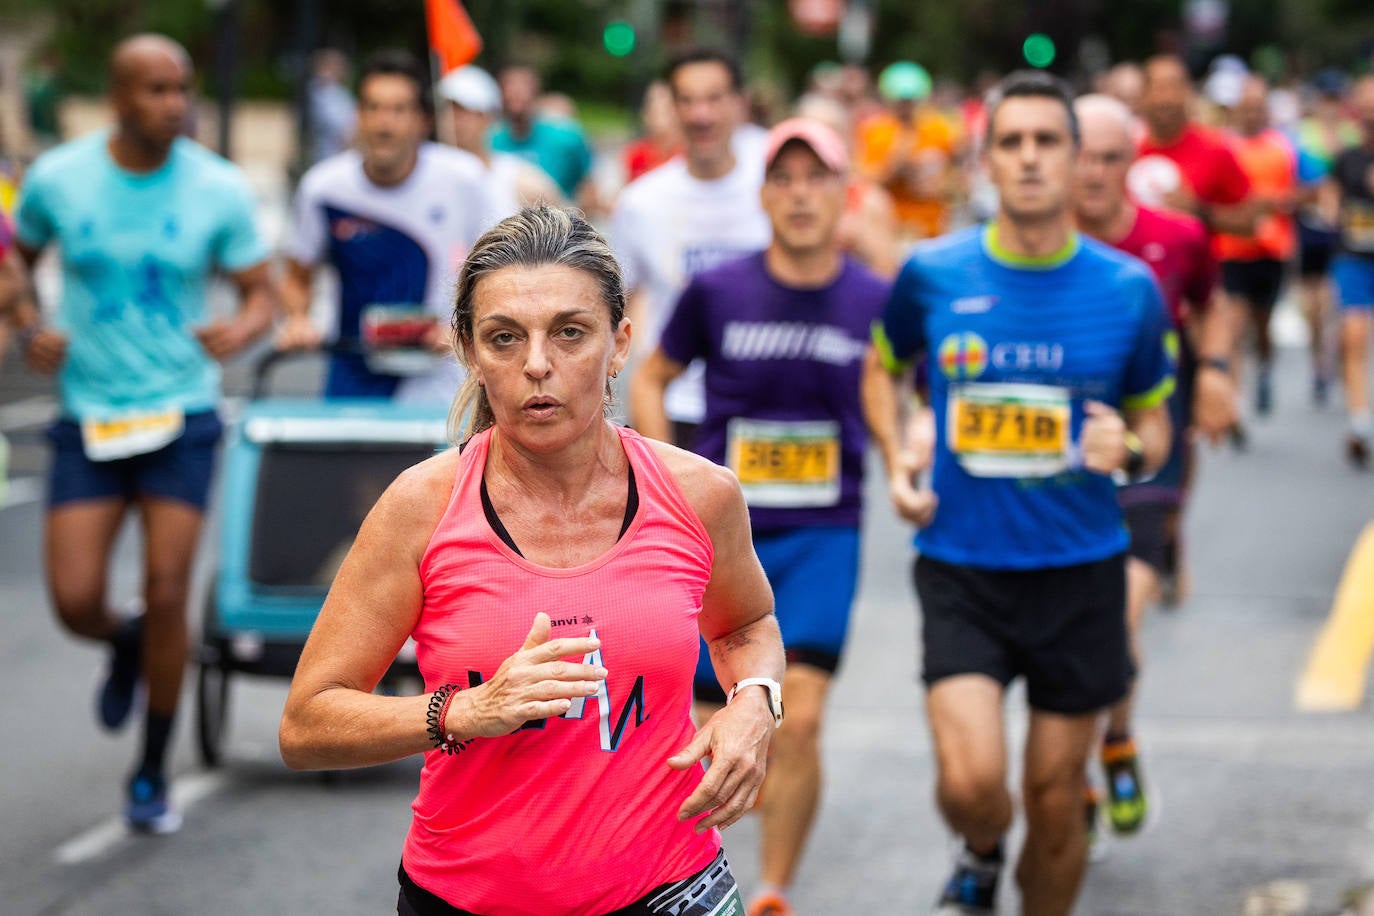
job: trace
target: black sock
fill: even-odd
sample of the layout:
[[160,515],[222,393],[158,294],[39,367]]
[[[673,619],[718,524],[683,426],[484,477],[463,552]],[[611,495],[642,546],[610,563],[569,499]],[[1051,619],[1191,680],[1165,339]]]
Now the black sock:
[[139,616],[123,619],[109,635],[108,641],[117,653],[123,654],[136,653],[141,649],[143,616]]
[[113,662],[117,676],[131,684],[139,677],[141,661],[143,630],[143,619],[141,615],[123,620],[111,633],[108,640],[113,652]]
[[144,755],[138,771],[144,775],[160,775],[164,769],[165,759],[172,732],[174,715],[163,715],[149,710],[146,718]]

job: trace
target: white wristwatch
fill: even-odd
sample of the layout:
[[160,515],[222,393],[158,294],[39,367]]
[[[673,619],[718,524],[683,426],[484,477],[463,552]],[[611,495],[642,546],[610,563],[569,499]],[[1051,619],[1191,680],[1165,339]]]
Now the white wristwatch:
[[783,707],[781,685],[776,681],[770,678],[760,677],[750,677],[737,682],[731,689],[727,697],[727,705],[732,702],[741,689],[750,686],[756,685],[764,687],[768,694],[770,710],[774,718],[775,729],[781,726],[783,719]]

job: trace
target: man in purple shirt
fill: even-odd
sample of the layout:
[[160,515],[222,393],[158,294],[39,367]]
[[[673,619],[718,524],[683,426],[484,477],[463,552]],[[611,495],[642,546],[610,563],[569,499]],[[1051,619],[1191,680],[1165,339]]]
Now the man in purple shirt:
[[[784,916],[793,912],[786,900],[816,808],[820,789],[819,732],[826,693],[842,653],[857,576],[863,464],[866,435],[859,393],[862,360],[871,325],[880,315],[889,290],[886,282],[840,252],[836,230],[844,206],[848,157],[841,137],[819,122],[796,117],[773,128],[767,140],[761,200],[774,234],[768,249],[698,274],[683,291],[655,349],[631,383],[631,410],[641,433],[669,442],[670,428],[663,404],[666,385],[698,357],[705,361],[706,411],[692,450],[735,471],[749,506],[755,545],[772,587],[789,663],[783,685],[787,714],[774,740],[762,805],[762,887],[749,908],[749,916]],[[720,703],[723,697],[704,654],[697,678],[698,701]]]

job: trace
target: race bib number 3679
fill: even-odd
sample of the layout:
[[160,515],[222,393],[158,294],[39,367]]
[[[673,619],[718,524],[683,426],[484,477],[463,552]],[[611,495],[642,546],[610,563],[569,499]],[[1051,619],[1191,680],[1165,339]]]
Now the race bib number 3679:
[[734,418],[727,425],[727,464],[739,479],[747,504],[758,507],[793,508],[837,505],[840,498],[840,425],[833,421],[768,421]]

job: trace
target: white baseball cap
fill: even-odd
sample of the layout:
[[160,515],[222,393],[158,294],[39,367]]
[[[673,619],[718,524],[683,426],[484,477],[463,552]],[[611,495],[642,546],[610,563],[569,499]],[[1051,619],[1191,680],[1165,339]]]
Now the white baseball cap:
[[437,88],[439,97],[469,110],[486,113],[499,113],[501,109],[501,98],[499,86],[491,75],[481,68],[474,65],[465,65],[451,71],[440,80]]

